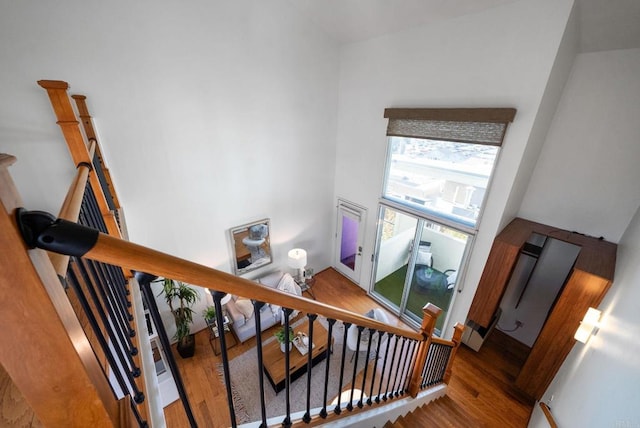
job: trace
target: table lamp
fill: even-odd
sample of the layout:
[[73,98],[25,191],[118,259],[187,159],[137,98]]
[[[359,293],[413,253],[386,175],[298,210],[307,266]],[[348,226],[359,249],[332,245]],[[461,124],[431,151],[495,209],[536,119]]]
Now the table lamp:
[[289,267],[293,268],[298,270],[299,283],[305,283],[304,274],[304,269],[306,265],[307,261],[307,252],[303,249],[296,248],[288,251],[288,263]]

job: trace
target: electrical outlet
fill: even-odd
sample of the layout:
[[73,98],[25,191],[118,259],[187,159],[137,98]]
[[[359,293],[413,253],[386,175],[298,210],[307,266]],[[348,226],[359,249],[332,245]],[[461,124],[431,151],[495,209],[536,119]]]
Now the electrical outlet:
[[518,320],[517,321],[516,319],[515,324],[517,328],[523,327],[523,325],[524,325],[522,321]]

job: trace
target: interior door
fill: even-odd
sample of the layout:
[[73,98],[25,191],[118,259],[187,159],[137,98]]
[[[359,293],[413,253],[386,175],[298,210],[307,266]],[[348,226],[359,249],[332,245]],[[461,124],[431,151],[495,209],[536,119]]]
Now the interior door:
[[364,239],[364,229],[366,214],[366,209],[346,201],[342,200],[338,200],[337,211],[337,222],[335,260],[334,265],[337,270],[357,284],[360,284],[360,279],[362,251]]

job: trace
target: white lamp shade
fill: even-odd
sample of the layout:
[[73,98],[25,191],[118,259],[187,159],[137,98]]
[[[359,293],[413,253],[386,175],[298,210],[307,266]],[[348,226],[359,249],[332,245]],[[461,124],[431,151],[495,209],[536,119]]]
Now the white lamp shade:
[[232,296],[231,294],[226,294],[225,296],[221,298],[221,305],[223,306],[225,305],[231,300]]
[[288,263],[289,267],[297,269],[301,269],[305,267],[307,262],[307,254],[305,250],[296,248],[289,251],[288,254]]

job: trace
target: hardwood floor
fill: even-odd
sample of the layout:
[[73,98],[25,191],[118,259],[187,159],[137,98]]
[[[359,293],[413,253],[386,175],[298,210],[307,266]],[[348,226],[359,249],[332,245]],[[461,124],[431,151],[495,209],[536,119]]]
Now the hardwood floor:
[[[460,347],[453,370],[453,375],[449,385],[447,401],[454,401],[457,410],[451,412],[469,416],[465,425],[411,425],[416,426],[447,426],[526,427],[532,407],[530,403],[519,395],[511,385],[526,355],[526,349],[519,347],[517,343],[503,333],[492,333],[478,354],[464,345]],[[222,360],[212,352],[206,330],[196,334],[197,346],[196,355],[190,359],[181,359],[174,351],[194,414],[199,426],[214,427],[229,427],[229,414],[224,386],[217,374],[216,365]],[[358,313],[364,313],[375,307],[381,307],[360,288],[331,268],[317,274],[313,290],[317,300]],[[180,402],[175,402],[164,409],[168,427],[187,427],[188,423]],[[229,358],[234,358],[255,346],[255,337],[244,343],[229,349]],[[405,326],[400,320],[389,314],[394,323],[399,326]],[[263,333],[263,338],[269,337],[275,331],[275,327]]]

